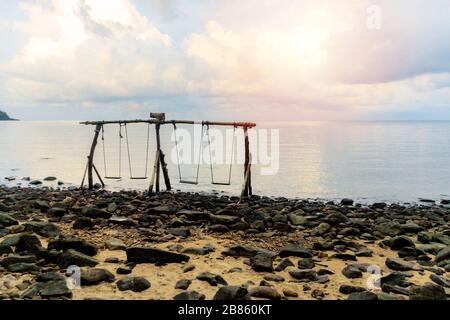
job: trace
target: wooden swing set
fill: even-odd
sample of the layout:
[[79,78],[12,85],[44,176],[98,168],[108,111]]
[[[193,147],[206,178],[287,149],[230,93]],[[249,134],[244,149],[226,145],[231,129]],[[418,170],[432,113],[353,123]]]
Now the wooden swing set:
[[[118,180],[122,178],[121,165],[122,167],[122,143],[124,139],[125,141],[128,160],[130,180],[144,180],[148,179],[148,171],[150,136],[151,126],[155,125],[156,141],[156,148],[154,165],[152,174],[150,180],[149,193],[160,192],[160,180],[161,170],[167,192],[172,189],[164,153],[161,148],[160,133],[160,129],[162,125],[172,125],[174,130],[179,180],[180,184],[186,184],[197,185],[199,181],[200,159],[202,148],[202,143],[200,143],[198,162],[195,179],[191,180],[182,178],[178,148],[177,129],[177,125],[201,125],[201,139],[203,139],[205,133],[206,133],[210,159],[211,183],[214,185],[230,185],[233,162],[233,157],[235,150],[235,132],[237,128],[243,128],[244,132],[245,161],[244,164],[244,180],[242,188],[241,197],[252,195],[251,172],[251,156],[248,130],[256,126],[256,123],[244,122],[223,122],[179,120],[165,120],[165,113],[150,113],[150,119],[146,120],[91,121],[81,122],[79,124],[88,125],[95,125],[95,131],[81,185],[82,190],[84,188],[85,180],[87,174],[88,182],[88,190],[94,190],[94,171],[97,176],[102,186],[105,187],[104,179]],[[233,139],[231,159],[228,175],[228,180],[224,182],[215,181],[212,161],[211,148],[211,143],[209,131],[210,126],[233,126]],[[127,124],[147,124],[145,167],[145,173],[141,176],[135,175],[133,171],[131,158],[129,138]],[[104,128],[107,125],[119,125],[119,166],[117,175],[109,175],[107,167]],[[101,134],[104,168],[105,173],[103,179],[94,163],[94,156],[100,134]]]

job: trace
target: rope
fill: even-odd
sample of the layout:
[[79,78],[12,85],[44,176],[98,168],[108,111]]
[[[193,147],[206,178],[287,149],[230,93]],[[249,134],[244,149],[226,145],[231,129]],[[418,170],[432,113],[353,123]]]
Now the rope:
[[126,139],[127,151],[129,166],[130,178],[133,178],[132,169],[131,158],[129,146],[129,142],[127,126],[128,125],[124,124],[125,130]]
[[230,164],[228,179],[228,182],[223,183],[215,182],[214,180],[213,165],[212,160],[211,143],[209,129],[209,125],[207,125],[207,130],[208,142],[210,161],[211,181],[212,184],[231,185],[231,179],[233,164],[233,160],[235,145],[235,141],[234,137],[235,137],[236,126],[234,126],[233,131],[232,146]]
[[177,128],[175,122],[173,122],[174,131],[175,143],[177,157],[177,161],[179,177],[179,178],[180,183],[182,179],[181,175],[181,172],[179,156],[178,142],[177,133]]
[[175,143],[176,151],[177,155],[177,159],[179,178],[179,182],[182,183],[198,184],[199,179],[200,163],[202,148],[202,141],[204,133],[204,127],[205,125],[202,121],[202,128],[201,135],[199,152],[197,169],[195,181],[190,181],[184,180],[182,179],[181,170],[181,166],[179,157],[178,140],[177,133],[177,128],[175,122],[173,122],[174,129]]
[[106,159],[105,146],[104,129],[104,125],[102,125],[101,130],[102,130],[101,134],[102,134],[101,136],[103,152],[103,158],[105,177],[107,176],[107,170]]
[[145,173],[145,177],[149,176],[148,175],[148,168],[149,152],[149,148],[150,132],[150,123],[148,124],[147,137],[147,141],[146,152],[146,156]]

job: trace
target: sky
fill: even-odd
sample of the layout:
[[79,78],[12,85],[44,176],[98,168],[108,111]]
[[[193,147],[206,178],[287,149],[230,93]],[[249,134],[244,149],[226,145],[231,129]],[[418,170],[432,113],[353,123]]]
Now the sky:
[[150,111],[166,112],[169,118],[247,120],[450,120],[450,0],[347,0],[343,1],[327,0],[70,0],[0,0],[0,110],[6,111],[13,117],[25,120],[75,120],[126,119],[147,117]]

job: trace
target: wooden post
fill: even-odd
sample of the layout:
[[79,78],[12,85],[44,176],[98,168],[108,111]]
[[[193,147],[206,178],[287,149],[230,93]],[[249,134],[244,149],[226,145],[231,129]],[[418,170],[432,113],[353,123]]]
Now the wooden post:
[[156,176],[155,187],[155,191],[157,194],[160,190],[160,169],[161,155],[160,136],[160,125],[158,122],[156,125],[155,123],[156,137],[156,143],[157,143],[156,147],[156,151],[158,154],[158,160],[156,168]]
[[102,124],[96,124],[96,127],[94,136],[90,151],[90,153],[88,157],[88,186],[89,190],[93,190],[94,186],[93,179],[93,162],[95,150],[98,141],[98,137],[102,126]]
[[244,183],[243,196],[248,196],[252,194],[251,179],[251,160],[250,151],[249,140],[248,127],[246,126],[244,127],[245,145],[245,153],[244,174]]
[[171,190],[171,185],[169,176],[167,168],[167,165],[165,161],[165,155],[161,150],[160,162],[162,170],[165,183],[166,187],[166,190],[169,191]]

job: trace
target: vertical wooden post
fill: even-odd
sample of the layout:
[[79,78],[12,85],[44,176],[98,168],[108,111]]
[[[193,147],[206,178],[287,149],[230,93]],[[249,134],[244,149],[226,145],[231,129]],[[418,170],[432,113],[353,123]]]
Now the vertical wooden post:
[[97,124],[96,127],[94,136],[90,151],[90,153],[88,157],[88,186],[89,190],[93,190],[94,186],[93,179],[93,162],[95,150],[98,140],[99,135],[102,125],[103,124]]
[[245,153],[244,174],[244,186],[242,194],[243,196],[247,196],[252,195],[251,178],[251,160],[250,151],[249,140],[248,127],[244,126],[245,146]]
[[160,169],[161,155],[160,136],[160,124],[158,123],[155,124],[156,136],[156,143],[157,143],[156,147],[156,151],[158,155],[158,160],[156,168],[156,174],[155,191],[157,194],[160,190]]
[[169,191],[171,190],[171,185],[169,176],[167,168],[167,165],[165,161],[165,155],[162,151],[161,153],[160,162],[163,174],[164,180],[166,186],[166,190]]

